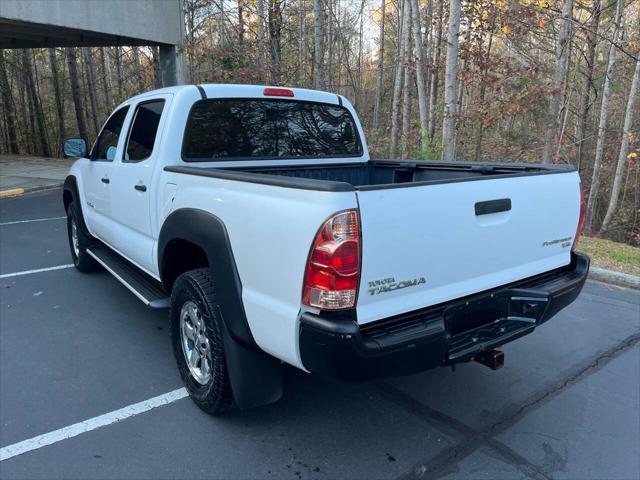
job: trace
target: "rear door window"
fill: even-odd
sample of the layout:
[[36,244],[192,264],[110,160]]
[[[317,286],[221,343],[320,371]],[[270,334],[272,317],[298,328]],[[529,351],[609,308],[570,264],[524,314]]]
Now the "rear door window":
[[124,155],[123,161],[128,162],[138,162],[149,158],[152,154],[161,117],[165,102],[164,100],[154,100],[139,104],[136,108],[135,114],[131,125]]
[[341,106],[311,102],[269,99],[207,99],[195,103],[188,117],[183,144],[183,160],[191,161],[317,158],[362,156],[363,150],[355,122],[349,111]]

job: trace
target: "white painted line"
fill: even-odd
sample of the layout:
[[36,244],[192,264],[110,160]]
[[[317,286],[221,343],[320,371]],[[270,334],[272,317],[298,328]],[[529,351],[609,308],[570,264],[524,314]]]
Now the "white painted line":
[[40,222],[54,220],[66,219],[68,217],[64,216],[59,217],[41,218],[38,219],[24,220],[5,222],[0,223],[0,226],[28,223],[35,222]]
[[20,276],[38,273],[57,270],[65,269],[74,267],[74,264],[68,264],[62,265],[52,267],[37,269],[18,272],[2,274],[0,275],[0,279]]
[[126,419],[153,409],[162,406],[169,404],[188,396],[187,390],[181,388],[138,403],[133,404],[120,409],[38,436],[4,447],[0,448],[0,462],[11,458],[82,434]]

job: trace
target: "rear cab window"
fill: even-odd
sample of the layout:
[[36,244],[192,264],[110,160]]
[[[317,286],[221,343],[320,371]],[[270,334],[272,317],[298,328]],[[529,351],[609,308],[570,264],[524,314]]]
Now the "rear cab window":
[[185,162],[236,160],[358,157],[363,155],[363,149],[356,124],[350,112],[342,106],[313,102],[273,99],[206,99],[195,102],[189,114],[183,141],[182,157]]

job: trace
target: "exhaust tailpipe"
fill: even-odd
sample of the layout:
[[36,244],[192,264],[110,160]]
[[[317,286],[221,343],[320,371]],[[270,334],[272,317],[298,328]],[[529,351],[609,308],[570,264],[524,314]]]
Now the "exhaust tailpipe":
[[475,357],[475,361],[492,369],[493,370],[498,370],[504,366],[504,353],[500,351],[496,350],[491,350],[482,353]]

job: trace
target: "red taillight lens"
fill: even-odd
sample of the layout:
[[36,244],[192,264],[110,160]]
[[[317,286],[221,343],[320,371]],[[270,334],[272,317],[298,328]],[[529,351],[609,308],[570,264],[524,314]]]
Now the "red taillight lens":
[[360,275],[360,237],[359,218],[357,210],[349,210],[337,214],[325,222],[317,234],[309,254],[305,275],[302,302],[306,305],[326,310],[334,310],[351,308],[355,305]]
[[289,89],[279,88],[265,88],[262,93],[266,96],[277,96],[290,97],[294,97],[294,93],[293,91]]
[[586,207],[584,198],[584,194],[581,183],[580,186],[580,207],[579,220],[575,236],[574,237],[574,241],[572,247],[572,251],[575,251],[580,237],[582,234],[584,228],[586,213]]

